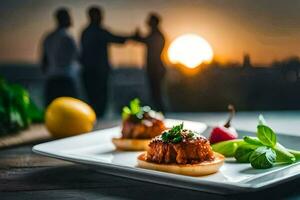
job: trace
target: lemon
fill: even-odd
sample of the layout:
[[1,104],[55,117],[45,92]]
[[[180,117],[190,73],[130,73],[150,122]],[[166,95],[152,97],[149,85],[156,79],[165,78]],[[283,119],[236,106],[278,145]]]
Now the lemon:
[[82,101],[74,98],[68,97],[59,97],[52,101],[50,105],[47,107],[45,117],[45,124],[47,128],[54,137],[58,138],[71,136],[81,134],[92,130],[96,120],[96,115],[93,109],[89,105]]

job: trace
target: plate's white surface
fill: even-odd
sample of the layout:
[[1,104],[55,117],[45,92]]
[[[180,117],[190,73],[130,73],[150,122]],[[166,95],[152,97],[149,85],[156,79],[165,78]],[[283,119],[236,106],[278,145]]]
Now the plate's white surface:
[[[271,169],[263,170],[256,170],[251,168],[250,164],[240,164],[235,162],[234,159],[227,159],[225,163],[221,168],[219,172],[215,174],[202,177],[192,177],[142,169],[136,167],[136,157],[142,152],[124,152],[116,151],[111,141],[111,137],[120,137],[120,127],[107,129],[101,130],[82,135],[40,144],[33,147],[34,152],[48,156],[75,162],[87,164],[96,167],[96,169],[103,172],[136,179],[163,184],[192,189],[217,193],[230,193],[234,192],[254,190],[270,186],[277,183],[293,178],[299,175],[300,167],[297,163],[292,165],[275,167]],[[184,121],[185,127],[197,131],[201,133],[205,131],[207,127],[204,123]],[[168,127],[183,121],[168,119],[166,122]]]

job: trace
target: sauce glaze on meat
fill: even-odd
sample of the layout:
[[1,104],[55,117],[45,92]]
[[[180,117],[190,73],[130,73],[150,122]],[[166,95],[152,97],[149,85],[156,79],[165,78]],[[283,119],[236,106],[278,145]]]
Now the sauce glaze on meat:
[[214,160],[214,154],[210,145],[209,141],[204,137],[199,135],[195,135],[194,137],[187,137],[186,132],[188,131],[183,129],[181,135],[183,136],[183,140],[178,143],[164,142],[161,136],[156,137],[150,142],[149,147],[147,151],[147,158],[146,156],[147,161],[156,163],[165,164],[169,164],[173,163],[180,164],[194,164],[199,163],[205,161],[209,161]]

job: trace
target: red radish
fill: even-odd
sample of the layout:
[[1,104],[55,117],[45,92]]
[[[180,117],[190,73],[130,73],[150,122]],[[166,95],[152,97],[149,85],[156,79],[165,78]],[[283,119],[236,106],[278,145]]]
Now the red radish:
[[233,106],[229,104],[228,108],[230,112],[229,118],[224,126],[220,126],[214,127],[212,131],[209,139],[211,144],[217,143],[218,142],[230,140],[239,138],[238,137],[238,135],[235,129],[236,128],[231,127],[231,121],[235,114],[235,110]]

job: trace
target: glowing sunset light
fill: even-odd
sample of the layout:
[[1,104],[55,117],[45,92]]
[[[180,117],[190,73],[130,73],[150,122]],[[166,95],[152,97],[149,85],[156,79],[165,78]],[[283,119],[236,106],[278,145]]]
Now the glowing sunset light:
[[205,62],[210,62],[213,58],[213,51],[209,43],[204,39],[200,36],[195,34],[186,34],[178,37],[173,41],[168,49],[168,57],[172,64],[182,64],[189,68],[194,68]]

